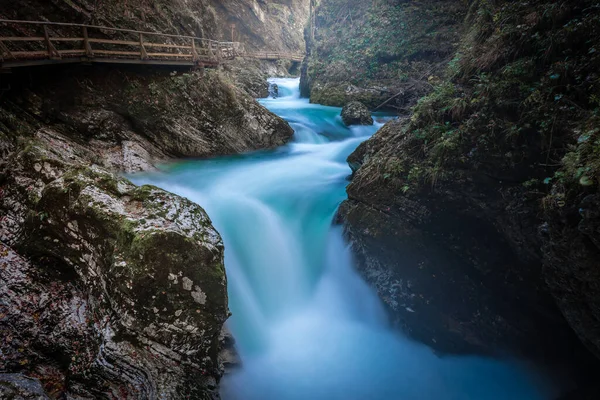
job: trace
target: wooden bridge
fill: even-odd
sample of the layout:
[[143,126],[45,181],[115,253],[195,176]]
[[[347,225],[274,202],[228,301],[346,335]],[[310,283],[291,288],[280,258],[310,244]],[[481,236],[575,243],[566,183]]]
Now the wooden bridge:
[[296,62],[302,61],[304,55],[298,54],[271,52],[246,52],[240,42],[224,42],[191,36],[177,35],[91,25],[34,21],[0,20],[0,32],[9,28],[11,32],[25,32],[15,36],[0,36],[0,69],[6,69],[29,66],[69,63],[93,63],[138,64],[201,67],[214,67],[228,60],[232,60],[239,57],[266,60],[288,60]]
[[251,58],[265,60],[274,60],[272,61],[281,60],[288,60],[296,62],[302,62],[304,58],[303,54],[286,53],[278,52],[245,52],[241,54],[241,57],[247,58]]

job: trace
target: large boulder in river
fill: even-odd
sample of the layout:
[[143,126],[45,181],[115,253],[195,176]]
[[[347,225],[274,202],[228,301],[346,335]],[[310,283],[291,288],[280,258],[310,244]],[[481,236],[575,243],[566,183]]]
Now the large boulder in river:
[[39,377],[47,392],[57,397],[82,398],[178,399],[183,398],[211,399],[218,397],[216,386],[223,371],[219,363],[222,325],[229,315],[222,241],[203,209],[188,200],[151,186],[138,187],[98,166],[88,164],[80,157],[85,151],[54,132],[42,130],[35,137],[15,148],[2,165],[0,178],[3,183],[0,212],[4,216],[0,228],[1,251],[0,284],[0,331],[3,337],[0,347],[3,359],[0,371]]
[[345,105],[342,110],[341,114],[343,122],[346,126],[357,125],[372,125],[374,121],[368,108],[363,104],[357,101],[353,101]]

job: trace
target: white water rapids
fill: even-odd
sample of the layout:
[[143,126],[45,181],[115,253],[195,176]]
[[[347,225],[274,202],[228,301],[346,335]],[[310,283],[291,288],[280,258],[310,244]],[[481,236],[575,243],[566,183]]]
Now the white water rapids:
[[294,142],[277,150],[209,160],[187,161],[167,166],[161,173],[134,176],[137,184],[150,183],[189,198],[205,208],[224,239],[232,316],[228,324],[236,339],[243,364],[242,369],[222,380],[222,396],[227,400],[549,400],[554,396],[547,385],[520,364],[475,357],[438,357],[429,348],[411,341],[388,328],[385,313],[376,295],[354,271],[351,256],[339,229],[330,226],[336,209],[345,196],[345,188],[350,170],[345,160],[350,153],[381,126],[345,128],[339,117],[340,109],[310,104],[299,96],[298,79],[273,79],[279,86],[280,98],[260,100],[263,105],[290,122],[295,131]]

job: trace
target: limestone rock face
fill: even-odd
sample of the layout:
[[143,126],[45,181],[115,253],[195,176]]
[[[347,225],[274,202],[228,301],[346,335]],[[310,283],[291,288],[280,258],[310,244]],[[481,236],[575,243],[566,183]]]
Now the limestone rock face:
[[357,125],[372,125],[374,121],[368,108],[364,104],[354,101],[356,102],[351,102],[345,105],[342,110],[341,115],[343,121],[346,126]]
[[565,209],[548,210],[547,222],[539,228],[543,243],[543,250],[545,266],[544,275],[547,283],[564,315],[583,342],[596,356],[600,358],[600,298],[600,220],[600,193],[583,195],[580,201]]
[[[568,283],[571,290],[562,293],[564,300],[560,308],[570,310],[571,325],[588,334],[596,324],[587,311],[595,302],[594,285],[585,285],[595,279],[591,266],[597,258],[574,256],[594,251],[594,246],[582,236],[581,241],[570,242],[572,250],[567,251],[564,240],[575,236],[554,237],[554,248],[546,254],[554,260],[544,268],[539,253],[537,199],[524,196],[511,184],[499,185],[483,173],[467,172],[451,181],[438,181],[434,189],[430,184],[417,187],[395,177],[406,177],[411,169],[404,166],[399,157],[414,146],[414,135],[406,133],[407,119],[390,121],[368,141],[359,146],[348,160],[354,172],[347,190],[349,198],[340,206],[339,217],[356,257],[358,270],[377,291],[389,310],[394,324],[405,333],[443,353],[515,354],[548,362],[572,363],[574,368],[594,362],[578,340],[557,307],[547,283],[556,270],[562,278],[552,280],[557,291]],[[597,229],[595,208],[591,202],[581,210],[588,217],[580,226],[583,231]],[[580,274],[570,272],[573,264],[565,261],[566,256],[584,266]],[[412,164],[412,175],[419,170]],[[596,339],[590,334],[590,344]]]
[[202,399],[217,398],[216,385],[222,373],[219,359],[221,327],[229,315],[221,238],[202,209],[189,201],[154,187],[138,187],[98,166],[88,164],[77,154],[79,149],[56,133],[41,132],[8,157],[2,168],[3,194],[0,205],[3,221],[0,231],[1,248],[0,289],[0,329],[6,338],[0,345],[4,360],[2,370],[39,377],[47,391],[86,398],[157,398],[178,399],[187,396]]
[[45,393],[43,388],[39,380],[31,378],[18,374],[0,374],[0,398],[3,399],[26,400],[46,400],[50,398]]
[[[4,101],[0,108],[0,120],[7,126],[6,131],[19,130],[22,135],[30,136],[40,128],[47,128],[64,136],[67,140],[93,153],[94,162],[112,170],[131,172],[151,169],[156,162],[178,157],[204,157],[237,153],[280,146],[292,137],[293,131],[289,124],[263,107],[245,92],[232,85],[224,74],[217,71],[168,73],[160,70],[144,75],[117,67],[93,67],[76,66],[57,69],[51,78],[45,75],[32,75],[16,69],[10,78],[14,89],[5,94]],[[28,85],[29,78],[35,83],[22,91],[20,85]]]

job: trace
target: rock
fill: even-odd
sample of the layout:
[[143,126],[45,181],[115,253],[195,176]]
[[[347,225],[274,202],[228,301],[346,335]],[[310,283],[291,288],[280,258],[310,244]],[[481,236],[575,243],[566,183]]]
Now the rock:
[[50,399],[45,393],[43,388],[39,380],[19,374],[0,374],[0,399],[23,400],[43,400]]
[[220,339],[221,345],[221,351],[219,354],[219,362],[222,369],[225,374],[229,374],[238,368],[242,366],[242,361],[237,350],[235,346],[235,339],[230,331],[225,327],[224,327],[221,333]]
[[272,98],[277,98],[279,95],[279,88],[277,84],[271,84],[269,88],[269,93]]
[[600,358],[600,289],[599,285],[600,277],[600,194],[591,194],[583,197],[580,202],[571,207],[546,210],[546,223],[541,233],[545,266],[544,277],[562,312],[582,341],[596,356]]
[[400,158],[412,145],[413,136],[404,134],[408,120],[390,121],[368,141],[362,144],[348,159],[355,175],[347,189],[349,199],[341,205],[338,216],[356,257],[358,270],[377,291],[390,311],[394,325],[412,337],[443,353],[515,354],[540,360],[558,360],[572,365],[589,361],[588,354],[579,343],[561,314],[547,288],[538,251],[540,245],[537,233],[537,199],[521,195],[520,188],[502,185],[483,174],[471,173],[448,182],[437,182],[435,188],[405,179],[415,164],[406,167]]
[[343,107],[341,114],[343,122],[346,126],[357,125],[373,125],[373,119],[370,112],[367,107],[363,104],[359,102],[350,102]]
[[597,383],[591,383],[590,385],[580,389],[575,390],[564,395],[556,400],[596,400],[600,398],[600,388]]
[[[160,70],[151,72],[149,76],[118,68],[97,66],[92,67],[72,66],[57,70],[52,81],[36,74],[30,78],[36,83],[27,91],[11,91],[5,94],[3,106],[6,112],[5,118],[0,112],[0,123],[13,124],[10,115],[23,121],[20,125],[20,136],[31,136],[41,128],[49,128],[67,138],[67,142],[77,144],[82,150],[91,154],[91,161],[113,170],[132,172],[151,169],[157,162],[176,157],[204,157],[232,154],[280,146],[292,138],[293,131],[289,124],[270,112],[242,90],[234,87],[223,73],[216,71],[170,74]],[[17,87],[29,76],[16,70],[11,76],[11,84]],[[31,115],[38,115],[44,120],[34,119]]]
[[175,399],[191,396],[200,400],[218,397],[216,386],[222,374],[218,359],[222,325],[229,315],[222,241],[203,209],[187,200],[154,187],[138,187],[98,166],[89,166],[75,153],[64,148],[61,141],[47,142],[38,137],[12,155],[2,169],[3,191],[0,208],[4,217],[0,230],[2,268],[0,272],[0,329],[7,338],[0,344],[5,363],[3,369],[25,372],[43,371],[41,382],[55,393],[89,398],[106,397],[122,398]]

